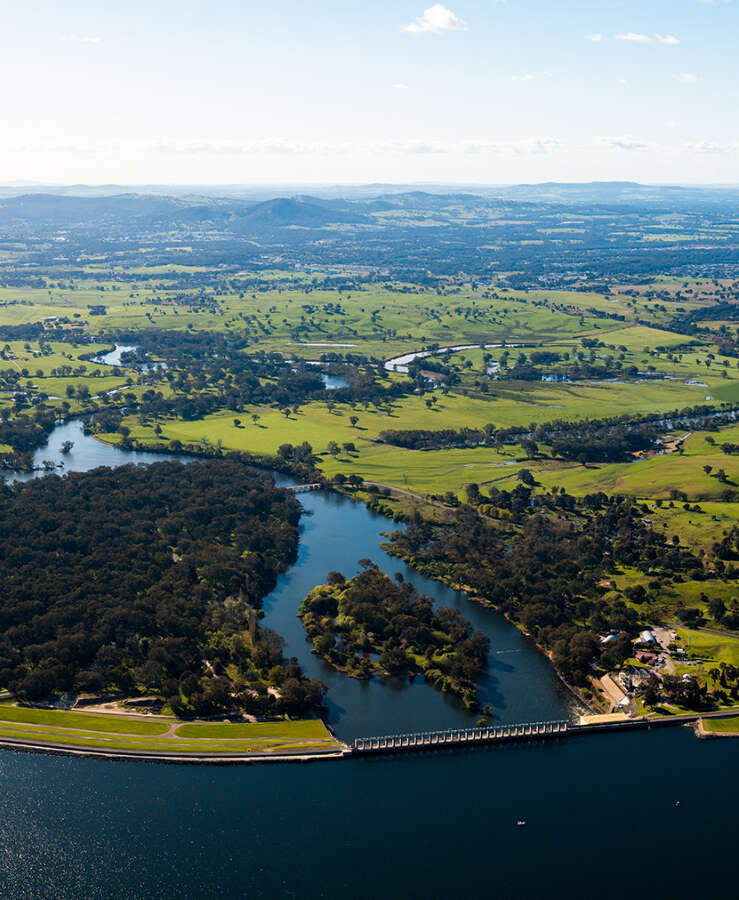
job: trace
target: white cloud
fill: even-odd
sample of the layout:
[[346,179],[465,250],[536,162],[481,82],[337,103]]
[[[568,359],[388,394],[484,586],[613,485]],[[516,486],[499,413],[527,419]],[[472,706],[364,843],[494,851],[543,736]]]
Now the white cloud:
[[[483,139],[469,139],[452,142],[416,139],[377,139],[354,142],[346,141],[317,141],[313,142],[287,138],[265,138],[249,140],[228,140],[208,139],[188,141],[163,141],[145,145],[142,149],[163,156],[179,157],[194,156],[234,157],[291,155],[298,156],[352,156],[363,154],[371,156],[388,155],[441,155],[470,154],[516,157],[547,154],[567,149],[558,139],[548,136],[533,136],[522,139],[505,140]],[[101,149],[94,148],[90,152]]]
[[415,21],[403,27],[403,31],[414,33],[421,33],[426,32],[437,33],[454,30],[458,31],[467,30],[467,25],[453,12],[442,4],[437,3],[425,10],[422,16],[418,17]]
[[78,35],[72,34],[69,39],[74,42],[78,43],[87,44],[97,44],[103,42],[103,37],[96,35]]
[[350,152],[351,144],[344,142],[312,142],[280,138],[269,138],[243,141],[225,141],[215,140],[158,142],[153,147],[154,151],[162,155],[174,156],[189,155],[239,156],[265,155],[323,155]]
[[626,85],[628,82],[626,78],[619,78],[618,81],[618,83],[622,85]]
[[442,142],[417,140],[397,140],[389,139],[372,141],[368,144],[360,144],[355,147],[359,151],[368,151],[372,154],[380,153],[419,154],[423,155],[427,154],[450,153],[451,146]]
[[[652,36],[642,33],[626,32],[624,33],[617,33],[612,36],[613,40],[644,44],[654,44],[655,42],[662,45],[674,46],[680,44],[680,40],[675,36],[671,34],[664,35],[657,33]],[[594,43],[598,43],[610,39],[601,33],[587,34],[586,39]]]
[[652,145],[642,140],[630,135],[625,135],[621,136],[601,136],[595,137],[594,142],[595,147],[599,149],[606,150],[644,151],[653,149]]
[[395,90],[408,90],[409,88],[408,84],[402,83],[394,83],[391,87]]
[[697,83],[701,79],[696,74],[690,73],[683,73],[675,76],[677,81],[687,84],[693,84]]
[[520,140],[497,141],[493,140],[471,140],[463,141],[458,148],[465,154],[490,154],[514,156],[543,155],[564,149],[562,143],[556,138],[545,136],[541,137],[532,137]]
[[530,73],[527,73],[523,75],[516,75],[512,76],[512,81],[523,82],[529,82],[535,80],[536,76]]
[[652,43],[652,38],[647,35],[640,33],[629,32],[627,33],[619,33],[614,35],[615,40],[639,43]]
[[684,149],[690,152],[704,154],[720,154],[735,153],[739,152],[739,142],[725,143],[720,143],[709,141],[700,141],[698,142],[692,142],[684,145]]

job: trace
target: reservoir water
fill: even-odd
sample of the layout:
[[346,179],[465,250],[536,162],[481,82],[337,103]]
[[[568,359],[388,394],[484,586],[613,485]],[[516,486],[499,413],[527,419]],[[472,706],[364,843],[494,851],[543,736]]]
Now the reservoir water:
[[461,752],[290,765],[221,768],[135,764],[0,752],[0,894],[3,898],[208,900],[218,898],[382,900],[593,898],[621,898],[644,887],[666,898],[732,898],[736,896],[737,743],[731,740],[698,741],[687,728],[566,739],[562,741]]
[[[625,882],[655,883],[665,895],[732,897],[735,819],[739,790],[734,774],[739,740],[699,741],[685,728],[576,738],[540,744],[323,763],[223,768],[122,763],[0,752],[0,898],[125,897],[376,898],[622,896]],[[328,684],[329,720],[341,737],[450,726],[471,721],[469,713],[422,682],[359,682],[334,672],[309,653],[296,612],[300,599],[333,568],[352,574],[367,556],[391,574],[399,570],[433,600],[457,607],[491,638],[490,664],[481,688],[481,702],[494,706],[496,720],[506,722],[566,717],[574,713],[574,700],[557,679],[545,658],[501,616],[414,572],[379,549],[383,532],[397,526],[338,494],[313,493],[299,498],[310,515],[302,517],[299,558],[265,601],[265,623],[286,637],[287,653]],[[66,471],[163,459],[160,454],[128,453],[95,441],[76,420],[59,426],[34,461],[64,460]],[[75,442],[70,454],[60,454],[65,439]]]

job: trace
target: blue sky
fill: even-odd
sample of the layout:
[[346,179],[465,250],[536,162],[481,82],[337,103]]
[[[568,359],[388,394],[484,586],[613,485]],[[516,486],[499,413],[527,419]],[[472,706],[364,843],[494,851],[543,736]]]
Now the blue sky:
[[430,181],[501,183],[548,180],[634,179],[649,182],[736,183],[739,142],[737,108],[739,0],[582,0],[450,0],[442,4],[414,0],[233,2],[229,0],[99,2],[30,0],[6,6],[0,38],[0,77],[5,88],[0,97],[0,182],[23,181],[106,183],[345,183]]

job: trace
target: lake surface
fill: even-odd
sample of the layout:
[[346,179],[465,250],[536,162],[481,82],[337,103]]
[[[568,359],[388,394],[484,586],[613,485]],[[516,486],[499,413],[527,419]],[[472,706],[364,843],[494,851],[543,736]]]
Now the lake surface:
[[102,364],[114,366],[119,366],[123,365],[121,358],[122,354],[128,352],[132,352],[137,349],[137,345],[115,345],[113,349],[106,353],[93,357],[91,361]]
[[739,794],[735,772],[738,744],[730,740],[698,741],[687,728],[566,739],[561,742],[310,764],[220,768],[137,764],[0,753],[0,894],[5,898],[160,898],[274,898],[375,900],[457,898],[622,898],[626,892],[648,890],[666,898],[735,898],[736,812]]
[[279,580],[276,590],[264,600],[265,624],[285,637],[287,655],[298,657],[306,672],[328,684],[329,720],[342,739],[365,735],[445,728],[475,723],[476,719],[457,702],[417,678],[413,684],[399,679],[360,681],[335,671],[310,652],[296,609],[303,597],[317,584],[324,583],[328,572],[336,568],[348,576],[359,571],[358,559],[369,558],[390,576],[397,572],[437,603],[457,608],[478,628],[490,637],[491,645],[488,667],[479,687],[480,704],[493,706],[497,722],[537,721],[570,717],[577,702],[556,676],[545,657],[500,614],[482,607],[439,582],[428,579],[380,549],[384,534],[400,526],[357,503],[335,493],[300,494],[301,503],[311,514],[302,518],[298,562]]
[[325,372],[321,372],[320,375],[324,383],[326,390],[335,390],[349,386],[348,385],[348,381],[343,375],[337,375]]
[[[48,442],[34,452],[32,462],[34,467],[43,465],[44,460],[64,465],[54,470],[58,476],[71,471],[79,472],[102,466],[114,467],[131,463],[150,463],[166,459],[175,459],[175,455],[153,453],[142,451],[128,452],[101,442],[89,435],[84,434],[82,421],[75,419],[59,425],[51,432]],[[43,472],[36,471],[6,474],[5,478],[6,482],[26,481],[47,474]],[[62,453],[62,446],[67,440],[75,444],[69,453]]]
[[[664,896],[689,897],[699,892],[714,898],[735,897],[734,853],[739,785],[734,776],[739,740],[698,741],[687,728],[572,738],[548,743],[296,765],[231,767],[163,766],[0,752],[0,898],[60,898],[375,898],[621,896],[626,883],[654,884]],[[359,682],[334,672],[309,652],[296,611],[303,596],[333,568],[352,575],[360,558],[369,557],[390,574],[399,571],[436,601],[457,607],[491,638],[490,664],[481,688],[481,702],[493,704],[499,722],[571,716],[575,704],[542,655],[500,616],[417,574],[379,549],[382,533],[395,524],[338,495],[314,493],[299,496],[309,514],[302,518],[299,559],[265,600],[265,623],[287,638],[287,651],[329,686],[329,719],[341,737],[470,723],[469,713],[422,682]],[[120,451],[83,434],[79,421],[59,426],[36,458],[64,460],[67,470],[161,460],[160,454]],[[76,443],[70,455],[59,452],[64,439]]]

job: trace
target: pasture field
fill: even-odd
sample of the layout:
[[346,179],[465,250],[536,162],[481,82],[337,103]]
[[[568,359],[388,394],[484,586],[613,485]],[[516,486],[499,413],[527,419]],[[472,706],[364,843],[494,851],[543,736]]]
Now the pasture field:
[[662,504],[659,508],[652,501],[649,515],[655,528],[661,529],[668,535],[677,534],[681,541],[694,548],[708,552],[714,543],[739,524],[739,504],[731,502],[700,501],[700,513],[694,507],[690,510],[685,510],[682,503]]
[[728,631],[713,618],[709,610],[709,601],[718,597],[728,602],[738,591],[734,581],[725,581],[719,578],[697,581],[687,578],[682,581],[674,581],[667,579],[657,579],[650,575],[628,566],[620,566],[609,579],[614,585],[619,593],[630,587],[639,585],[647,591],[647,606],[628,600],[626,602],[645,617],[667,624],[680,625],[677,615],[682,609],[690,608],[699,611],[703,624],[699,627],[715,631],[719,631],[726,640],[739,641],[739,635]]
[[[325,402],[313,402],[300,407],[296,416],[268,406],[256,407],[240,413],[224,410],[197,421],[162,421],[163,438],[195,442],[206,439],[214,445],[220,440],[225,448],[251,451],[255,453],[274,453],[282,443],[310,442],[316,451],[324,451],[330,441],[366,440],[378,437],[381,431],[392,429],[434,429],[472,427],[480,428],[489,423],[499,427],[520,427],[525,430],[532,424],[561,419],[569,420],[627,413],[636,414],[677,409],[702,403],[701,389],[672,382],[646,382],[633,384],[589,383],[565,384],[546,384],[526,382],[505,382],[488,394],[472,396],[450,390],[449,394],[433,393],[431,406],[427,405],[428,396],[411,395],[378,408],[360,404],[336,403],[331,410]],[[153,436],[152,429],[138,426],[132,417],[126,424],[132,426],[132,436],[142,439]],[[351,425],[350,416],[358,416],[357,427]],[[235,418],[241,419],[242,427],[232,425]],[[252,415],[259,416],[256,425],[252,424]]]
[[499,452],[491,448],[457,449],[430,451],[407,450],[382,444],[357,445],[359,451],[356,455],[343,452],[335,457],[324,456],[321,463],[322,470],[331,478],[340,472],[347,474],[360,474],[365,481],[396,487],[423,494],[442,494],[450,490],[462,499],[465,486],[472,482],[482,485],[493,483],[498,479],[506,476],[510,466],[516,465],[515,458],[509,447]]
[[[17,380],[7,384],[8,390],[0,390],[0,406],[12,404],[14,392],[34,390],[47,395],[49,405],[60,407],[62,402],[69,403],[71,412],[82,410],[84,406],[78,392],[86,392],[92,397],[101,393],[125,388],[128,382],[136,380],[137,375],[122,367],[109,366],[93,362],[85,358],[108,351],[112,344],[94,343],[77,343],[41,342],[35,341],[8,341],[0,349],[0,368],[17,375]],[[73,397],[67,394],[68,387],[74,388]]]
[[[572,461],[558,460],[547,457],[536,459],[519,459],[518,464],[505,470],[505,477],[498,486],[511,489],[521,468],[527,468],[533,473],[540,489],[548,490],[556,486],[565,488],[568,493],[579,495],[598,492],[632,495],[644,499],[671,499],[673,490],[686,495],[691,503],[709,501],[702,514],[692,512],[680,518],[679,525],[694,528],[696,537],[707,539],[708,522],[724,521],[729,525],[735,521],[731,503],[720,502],[720,498],[739,483],[739,458],[722,452],[719,445],[739,441],[739,426],[731,425],[713,433],[693,433],[684,441],[684,453],[664,453],[626,463],[582,464]],[[661,524],[667,515],[671,518],[684,511],[653,507],[654,516]],[[722,469],[727,479],[722,482],[716,475]],[[685,431],[677,431],[675,436],[683,436]],[[712,438],[716,443],[710,444],[706,438]],[[705,471],[704,466],[710,466],[710,472]]]
[[722,662],[736,666],[739,666],[739,639],[735,636],[714,634],[678,626],[676,631],[689,656],[699,657],[708,664],[703,668],[712,668]]
[[[55,317],[88,323],[88,330],[99,335],[119,329],[134,330],[149,328],[213,330],[249,329],[259,347],[310,356],[334,344],[356,344],[359,351],[382,359],[407,349],[410,343],[449,343],[509,340],[539,341],[578,335],[586,323],[594,332],[607,326],[586,314],[587,307],[595,308],[588,296],[572,292],[547,292],[546,299],[511,290],[489,298],[484,291],[465,286],[440,294],[410,286],[397,285],[391,290],[366,285],[341,292],[301,284],[300,280],[289,289],[251,291],[211,288],[202,293],[192,289],[189,303],[182,303],[182,290],[167,280],[167,272],[162,270],[160,283],[127,281],[122,272],[119,279],[111,279],[110,272],[100,272],[100,283],[60,287],[52,281],[50,288],[0,288],[0,324],[20,324]],[[105,315],[89,316],[89,306],[105,305]],[[621,323],[607,322],[608,329],[618,328]]]
[[[536,367],[545,375],[556,367],[575,362],[578,356],[584,362],[602,366],[609,361],[619,361],[624,374],[614,377],[612,381],[622,380],[632,384],[642,383],[645,378],[680,382],[696,389],[696,394],[713,395],[720,400],[737,399],[739,382],[739,360],[722,355],[716,344],[696,343],[685,336],[639,326],[631,326],[614,333],[599,335],[591,332],[590,337],[599,337],[606,346],[587,350],[582,344],[583,333],[578,339],[546,341],[535,347],[480,348],[445,354],[441,359],[445,365],[455,368],[467,383],[485,371],[487,364],[499,362],[505,352],[509,367],[522,354],[528,361],[537,351],[546,350],[560,355],[561,362],[549,364],[536,363]],[[634,367],[641,375],[636,377],[632,374]]]

